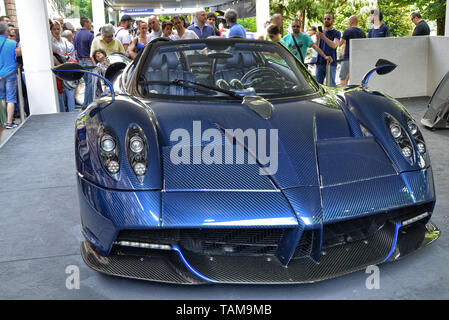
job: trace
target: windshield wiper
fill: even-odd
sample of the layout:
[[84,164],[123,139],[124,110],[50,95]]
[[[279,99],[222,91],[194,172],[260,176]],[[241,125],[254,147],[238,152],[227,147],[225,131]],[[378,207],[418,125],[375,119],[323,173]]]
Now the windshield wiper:
[[210,86],[195,82],[181,79],[177,79],[173,81],[152,81],[142,80],[138,83],[148,85],[155,84],[168,85],[172,85],[184,87],[208,92],[213,91],[223,93],[238,100],[243,101],[244,97],[232,91],[216,87]]

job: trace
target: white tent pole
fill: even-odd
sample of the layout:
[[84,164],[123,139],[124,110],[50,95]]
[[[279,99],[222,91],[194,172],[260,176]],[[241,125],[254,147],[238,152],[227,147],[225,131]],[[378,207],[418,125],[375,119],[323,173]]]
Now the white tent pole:
[[47,9],[47,0],[16,0],[16,6],[18,22],[21,38],[21,43],[25,75],[30,111],[31,114],[44,114],[59,112],[57,91],[55,78],[51,71],[53,64],[53,55],[51,50],[49,20]]
[[262,35],[265,31],[264,24],[265,22],[270,20],[270,7],[269,0],[257,0],[256,3],[256,7],[257,33]]
[[100,28],[106,24],[105,15],[105,11],[104,0],[92,0],[92,5],[93,23],[95,31],[95,35],[96,34],[98,33]]

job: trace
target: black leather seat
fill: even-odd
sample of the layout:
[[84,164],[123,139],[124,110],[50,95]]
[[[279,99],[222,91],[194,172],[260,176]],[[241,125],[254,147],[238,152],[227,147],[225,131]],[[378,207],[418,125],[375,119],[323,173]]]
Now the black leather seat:
[[[147,71],[146,78],[149,81],[159,81],[170,82],[176,80],[184,80],[195,81],[192,73],[185,70],[176,53],[172,52],[157,55],[153,57],[149,70]],[[148,91],[156,90],[158,94],[185,96],[194,96],[194,90],[174,85],[154,84],[150,84],[148,87]]]

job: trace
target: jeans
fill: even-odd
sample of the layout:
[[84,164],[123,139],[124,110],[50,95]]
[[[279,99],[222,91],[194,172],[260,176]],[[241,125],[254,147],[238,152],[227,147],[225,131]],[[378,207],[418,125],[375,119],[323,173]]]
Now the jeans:
[[58,94],[60,110],[60,112],[66,112],[66,105],[68,109],[68,112],[74,112],[75,110],[75,102],[74,91],[73,89],[71,90],[64,87],[64,90],[62,94]]
[[67,104],[66,104],[68,108],[68,112],[74,112],[75,110],[75,104],[74,89],[69,90],[71,89],[64,88],[64,92]]
[[[93,91],[92,76],[89,74],[85,74],[83,77],[85,85],[84,101],[82,107],[84,110],[93,100]],[[79,64],[84,67],[89,66],[93,66],[92,62],[91,62],[87,60],[81,60],[80,59]]]
[[[317,81],[321,84],[324,84],[324,80],[326,76],[326,65],[324,64],[318,64],[316,70],[316,77]],[[336,83],[335,79],[336,77],[336,73],[337,65],[335,64],[336,65],[331,64],[330,69],[330,86],[332,87],[336,87]]]
[[0,100],[4,100],[8,103],[17,103],[17,79],[15,75],[4,80],[0,81]]
[[58,97],[59,103],[60,112],[65,112],[65,106],[64,97],[64,93],[58,93]]

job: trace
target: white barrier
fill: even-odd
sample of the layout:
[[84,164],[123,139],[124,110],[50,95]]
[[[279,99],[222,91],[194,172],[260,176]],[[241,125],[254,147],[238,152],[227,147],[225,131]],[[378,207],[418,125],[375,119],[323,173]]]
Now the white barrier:
[[384,58],[397,64],[398,68],[393,72],[384,76],[373,75],[369,83],[370,88],[382,91],[390,95],[395,98],[426,96],[432,95],[440,81],[449,70],[449,37],[428,37],[421,37],[381,38],[371,39],[357,39],[351,40],[350,57],[350,64],[351,84],[359,84],[365,73],[373,67],[379,58]]

